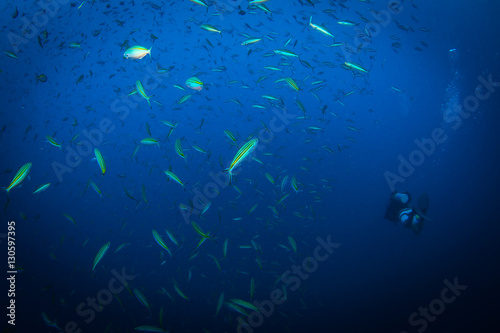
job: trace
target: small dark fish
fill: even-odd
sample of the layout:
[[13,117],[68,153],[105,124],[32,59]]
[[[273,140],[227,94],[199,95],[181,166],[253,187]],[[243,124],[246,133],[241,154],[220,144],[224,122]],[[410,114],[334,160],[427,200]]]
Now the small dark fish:
[[77,84],[83,81],[84,77],[83,73],[82,75],[79,76],[75,82],[75,84]]
[[130,47],[129,44],[129,40],[125,40],[121,45],[120,43],[120,50],[127,49]]
[[15,11],[12,15],[12,18],[17,18],[17,17],[19,13],[17,8],[16,6]]
[[240,10],[238,14],[240,15],[244,15],[247,13],[243,10]]
[[313,70],[314,72],[314,69],[312,65],[311,65],[306,61],[299,58],[300,63],[304,66],[308,68]]
[[25,130],[24,134],[23,141],[26,139],[27,133],[31,130],[32,126],[31,123],[30,126],[29,124]]
[[46,82],[47,80],[47,76],[44,74],[36,74],[36,83],[41,82]]

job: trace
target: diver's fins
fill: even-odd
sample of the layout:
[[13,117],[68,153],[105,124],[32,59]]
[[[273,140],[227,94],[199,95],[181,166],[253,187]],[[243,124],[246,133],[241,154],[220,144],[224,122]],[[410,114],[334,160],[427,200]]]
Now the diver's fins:
[[418,198],[417,203],[417,207],[414,207],[414,208],[418,215],[419,215],[426,220],[432,221],[434,221],[425,214],[427,213],[429,206],[429,198],[427,194],[423,194]]

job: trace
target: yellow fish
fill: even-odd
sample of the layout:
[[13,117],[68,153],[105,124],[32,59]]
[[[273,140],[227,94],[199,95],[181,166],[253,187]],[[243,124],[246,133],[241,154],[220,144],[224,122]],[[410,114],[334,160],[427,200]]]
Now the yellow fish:
[[149,99],[155,95],[147,96],[147,95],[140,81],[136,81],[136,89],[140,94],[142,97],[146,99],[150,107],[151,108],[152,108]]
[[188,79],[187,79],[185,83],[187,87],[194,90],[199,91],[203,88],[203,83],[201,80],[196,77],[192,77]]
[[152,46],[149,50],[144,47],[136,45],[126,50],[123,56],[127,59],[141,59],[147,55],[149,54],[151,58],[151,52]]

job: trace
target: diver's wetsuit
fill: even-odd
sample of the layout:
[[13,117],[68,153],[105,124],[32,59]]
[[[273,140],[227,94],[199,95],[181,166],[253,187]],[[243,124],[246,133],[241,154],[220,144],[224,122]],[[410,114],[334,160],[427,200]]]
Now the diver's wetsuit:
[[393,192],[389,201],[385,215],[385,218],[396,223],[400,222],[407,228],[412,230],[415,234],[419,234],[423,228],[424,216],[427,212],[429,204],[429,199],[427,194],[424,194],[419,197],[417,201],[417,206],[410,208],[411,196],[408,192]]
[[401,202],[401,200],[396,199],[397,192],[393,192],[390,199],[389,200],[387,208],[385,215],[385,219],[387,219],[396,223],[402,221],[400,221],[400,217],[399,215],[402,210],[410,207],[411,197],[411,195],[407,192],[400,192],[400,194],[404,194],[408,195],[408,199],[406,203]]

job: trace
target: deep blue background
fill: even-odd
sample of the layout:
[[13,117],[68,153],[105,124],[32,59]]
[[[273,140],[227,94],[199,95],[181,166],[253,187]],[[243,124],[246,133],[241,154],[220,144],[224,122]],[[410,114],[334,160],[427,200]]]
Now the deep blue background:
[[[0,50],[16,52],[17,60],[1,54],[1,185],[8,186],[19,166],[32,161],[30,177],[4,197],[3,221],[16,221],[16,261],[23,270],[16,276],[17,331],[57,331],[43,324],[41,312],[62,326],[74,320],[83,332],[131,332],[139,325],[159,326],[159,311],[163,308],[163,329],[173,332],[237,332],[237,313],[224,306],[214,318],[218,296],[248,300],[251,277],[256,281],[255,301],[267,300],[281,274],[314,253],[317,237],[329,237],[341,246],[295,291],[288,290],[288,300],[254,332],[369,332],[418,332],[407,320],[411,314],[440,296],[445,279],[469,286],[425,331],[429,332],[496,332],[498,311],[499,159],[499,86],[457,130],[443,122],[443,113],[452,99],[461,102],[476,91],[479,75],[500,82],[498,2],[492,1],[441,1],[436,4],[403,1],[401,12],[393,15],[368,44],[346,59],[341,47],[328,47],[334,40],[309,27],[309,17],[336,35],[335,41],[354,45],[355,28],[336,24],[337,20],[354,20],[362,33],[366,25],[358,14],[374,22],[369,10],[388,10],[386,1],[350,1],[340,2],[271,0],[265,4],[274,14],[247,8],[247,1],[217,2],[207,9],[192,2],[110,2],[58,3],[53,15],[25,2],[2,4]],[[216,234],[215,242],[206,241],[190,261],[200,237],[184,222],[178,204],[191,205],[195,192],[213,181],[210,175],[228,167],[239,146],[271,125],[279,110],[261,97],[265,93],[282,99],[289,114],[298,116],[261,143],[252,156],[263,162],[245,161],[233,181],[243,194],[230,187],[221,188],[204,216],[190,215],[204,230]],[[417,147],[413,141],[429,138],[435,128],[443,128],[448,138],[395,189],[430,195],[429,220],[420,236],[383,218],[390,190],[383,173],[398,173],[399,155],[407,159]],[[76,307],[108,286],[113,270],[123,270],[135,276],[128,287],[140,289],[151,305],[152,317],[133,295],[125,290],[89,323],[76,313]],[[96,145],[104,156],[108,171],[102,176],[92,153],[81,155],[82,161],[59,179],[52,166],[66,164],[69,149],[81,152],[86,131],[96,129],[104,118],[114,127]],[[122,43],[152,47],[151,33],[158,37],[149,56],[141,60],[124,60]],[[313,72],[297,60],[271,55],[292,37],[287,47],[315,67]],[[175,87],[195,75],[205,83],[203,91],[181,91]],[[150,110],[145,100],[136,96],[127,97],[139,79],[154,101]],[[148,136],[146,122],[161,146],[144,146],[131,158],[140,140]],[[111,247],[92,275],[90,271],[97,250],[109,240]],[[173,252],[173,259],[155,243],[150,231],[156,228]],[[279,218],[270,209],[281,196],[280,183],[288,175],[287,199],[277,207]],[[360,64],[370,72],[363,76],[340,67],[345,60]],[[184,191],[162,173],[170,167],[187,184]],[[302,89],[298,94],[277,79],[292,77]],[[187,157],[185,161],[176,154],[173,143],[180,138]],[[248,47],[239,45],[247,38],[244,33],[264,40]],[[178,248],[165,236],[165,226],[182,242]],[[161,119],[179,123],[171,137]],[[200,29],[203,22],[223,30],[221,35]],[[297,254],[278,245],[289,247],[288,235],[297,240]],[[44,192],[32,195],[34,189],[48,181],[53,185]],[[62,151],[46,142],[46,134],[63,144]],[[105,194],[100,198],[87,184],[93,180]],[[290,186],[290,177],[295,176],[302,192],[295,193]],[[223,133],[230,129],[239,140],[233,145]],[[173,289],[174,282],[191,300],[181,299]],[[13,34],[26,38],[16,46],[9,42]],[[166,75],[153,75],[158,67],[172,68]],[[44,30],[49,34],[41,47],[36,39]],[[186,93],[194,96],[181,106],[176,102]],[[309,90],[323,85],[318,101]],[[306,120],[296,104],[297,98],[306,107]],[[238,248],[254,241],[261,250]],[[38,12],[40,27],[27,25]],[[222,244],[229,239],[227,259],[222,256]],[[35,76],[44,73],[49,80],[36,83]],[[72,215],[79,226],[72,225],[62,214]],[[206,155],[193,150],[192,144],[208,150]],[[264,70],[264,66],[282,67],[282,72]],[[276,178],[276,186],[267,181],[265,172]],[[70,42],[81,42],[81,49],[68,48]],[[126,197],[125,187],[140,203]],[[143,184],[149,205],[141,199]],[[259,205],[251,215],[246,213],[255,203]],[[122,243],[130,243],[119,252],[113,253]],[[267,109],[252,108],[253,104],[267,105]],[[218,258],[221,272],[209,255]],[[396,53],[391,43],[402,43]],[[2,238],[2,251],[6,251],[6,239]],[[20,15],[12,18],[16,5]],[[213,71],[223,65],[226,71]],[[74,83],[83,74],[83,82]]]

